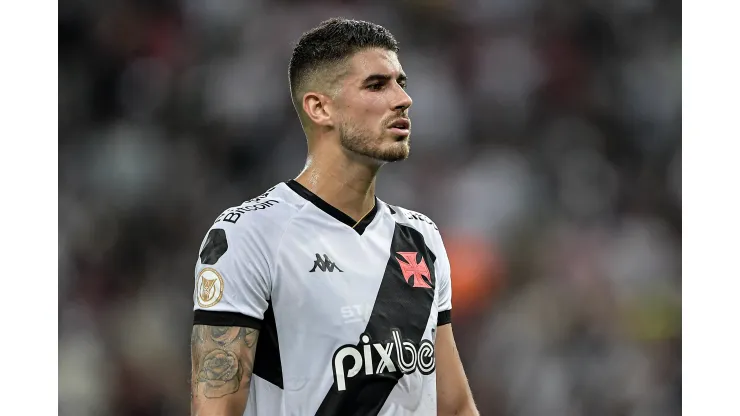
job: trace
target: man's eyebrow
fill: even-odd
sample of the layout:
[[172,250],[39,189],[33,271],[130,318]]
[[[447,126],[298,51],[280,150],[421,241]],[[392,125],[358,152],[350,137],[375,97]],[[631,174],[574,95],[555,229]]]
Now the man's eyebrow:
[[[388,81],[392,79],[391,75],[385,74],[373,74],[365,78],[362,84],[366,84],[377,81]],[[407,76],[402,73],[397,77],[397,82],[403,82],[407,81]]]

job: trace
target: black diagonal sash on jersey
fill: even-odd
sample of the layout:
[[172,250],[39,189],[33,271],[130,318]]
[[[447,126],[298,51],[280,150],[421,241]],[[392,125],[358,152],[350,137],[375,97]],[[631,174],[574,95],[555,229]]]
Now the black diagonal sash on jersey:
[[[422,234],[413,228],[396,224],[393,237],[389,259],[378,291],[373,309],[364,333],[370,336],[372,342],[393,342],[392,329],[400,330],[402,337],[418,345],[421,341],[427,325],[434,300],[434,289],[436,282],[434,271],[435,256],[425,243]],[[338,392],[336,379],[317,411],[316,416],[343,415],[377,415],[400,378],[403,374],[396,364],[396,371],[392,373],[387,372],[380,374],[366,375],[362,372],[356,376],[346,379],[346,390]],[[397,252],[418,252],[424,260],[430,272],[431,288],[413,287],[404,277],[398,259]]]

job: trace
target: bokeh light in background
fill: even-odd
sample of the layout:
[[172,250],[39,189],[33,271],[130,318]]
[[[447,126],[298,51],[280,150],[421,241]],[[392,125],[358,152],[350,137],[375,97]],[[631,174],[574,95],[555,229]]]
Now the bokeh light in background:
[[455,306],[455,319],[466,319],[477,315],[483,312],[503,287],[505,277],[502,262],[494,246],[484,239],[475,235],[459,235],[452,233],[443,233],[444,242],[450,262],[452,275],[456,276],[452,283],[452,301]]
[[303,31],[332,16],[360,18],[387,26],[399,40],[413,104],[412,157],[407,161],[384,168],[377,184],[380,199],[427,214],[442,230],[453,267],[455,335],[482,415],[679,415],[681,384],[681,3],[667,0],[552,2],[541,0],[365,1],[118,0],[114,1],[62,0],[59,4],[59,189],[60,413],[66,415],[180,415],[189,413],[189,342],[194,268],[199,246],[210,224],[222,210],[259,194],[277,182],[294,177],[304,165],[305,141],[289,97],[287,71],[292,45]]

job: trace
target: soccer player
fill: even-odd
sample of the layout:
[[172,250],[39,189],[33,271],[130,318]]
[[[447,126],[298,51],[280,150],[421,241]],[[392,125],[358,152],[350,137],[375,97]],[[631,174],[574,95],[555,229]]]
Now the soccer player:
[[376,175],[382,165],[409,157],[410,122],[408,112],[413,102],[406,91],[406,76],[399,62],[397,42],[388,30],[374,23],[331,18],[303,35],[294,49],[288,73],[292,98],[309,145],[306,167],[295,179],[279,183],[261,195],[221,213],[203,240],[195,270],[194,321],[192,336],[192,413],[199,415],[478,415],[454,341],[451,323],[450,266],[439,231],[429,217],[385,202],[375,196]]

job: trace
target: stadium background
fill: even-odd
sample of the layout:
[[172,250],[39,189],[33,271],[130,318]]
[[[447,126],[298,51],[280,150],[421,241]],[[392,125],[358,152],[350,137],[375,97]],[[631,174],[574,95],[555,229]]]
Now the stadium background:
[[109,1],[61,0],[59,10],[59,408],[62,415],[180,415],[188,413],[189,347],[194,266],[200,242],[211,223],[224,208],[237,204],[300,172],[305,158],[305,141],[289,98],[286,72],[293,43],[301,33],[328,17],[345,16],[385,24],[401,42],[401,62],[409,75],[413,125],[411,159],[382,169],[377,194],[386,201],[428,214],[442,229],[453,266],[454,326],[460,352],[482,415],[562,416],[680,415],[681,375],[681,2],[665,0],[622,0],[550,2],[542,0],[312,1],[172,0]]

